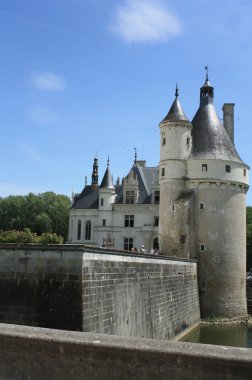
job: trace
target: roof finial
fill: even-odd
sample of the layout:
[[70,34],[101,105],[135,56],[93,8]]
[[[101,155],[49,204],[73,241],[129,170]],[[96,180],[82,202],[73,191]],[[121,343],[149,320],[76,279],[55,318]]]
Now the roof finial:
[[108,169],[110,162],[109,157],[108,155],[107,163],[107,167]]
[[175,95],[176,99],[179,95],[178,88],[178,84],[176,83]]
[[135,157],[134,161],[135,165],[137,161],[137,150],[138,149],[134,148],[135,153]]
[[209,79],[208,76],[209,68],[208,70],[208,65],[205,66],[206,74],[206,81],[210,80]]

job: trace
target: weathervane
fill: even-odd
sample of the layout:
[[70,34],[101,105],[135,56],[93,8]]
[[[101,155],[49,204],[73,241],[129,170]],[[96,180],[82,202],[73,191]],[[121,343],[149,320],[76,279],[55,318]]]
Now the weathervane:
[[137,157],[137,150],[138,149],[134,148],[135,154],[135,158],[134,162],[136,165]]
[[178,85],[176,82],[175,96],[176,97],[180,96],[179,95],[178,89]]
[[210,80],[208,78],[208,73],[209,71],[208,66],[209,65],[205,66],[206,74],[206,81]]

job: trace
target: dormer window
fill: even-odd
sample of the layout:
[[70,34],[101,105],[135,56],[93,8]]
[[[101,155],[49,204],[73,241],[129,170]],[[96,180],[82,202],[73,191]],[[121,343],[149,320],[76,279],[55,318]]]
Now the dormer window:
[[126,202],[124,203],[129,204],[134,204],[134,196],[135,192],[133,191],[126,191]]
[[207,172],[207,164],[202,164],[202,170],[203,172]]

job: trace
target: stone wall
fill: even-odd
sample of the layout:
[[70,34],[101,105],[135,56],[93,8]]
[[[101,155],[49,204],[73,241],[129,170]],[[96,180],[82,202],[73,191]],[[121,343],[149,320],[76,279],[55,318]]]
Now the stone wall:
[[81,291],[81,278],[82,252],[74,249],[67,249],[63,246],[37,247],[28,246],[20,248],[16,245],[6,245],[0,245],[0,322],[7,323],[23,324],[27,325],[72,330],[82,330]]
[[124,251],[111,251],[79,245],[51,245],[47,247],[37,247],[28,245],[21,248],[15,245],[0,245],[0,322],[69,330],[95,332],[158,339],[169,339],[200,320],[197,281],[197,263],[189,260],[179,261],[166,257],[137,254],[133,255]]
[[89,380],[127,380],[131,379],[142,380],[197,380],[201,379],[208,380],[250,380],[252,371],[252,349],[217,346],[178,342],[160,341],[121,337],[116,336],[37,328],[0,324],[0,380],[18,380],[22,379],[39,380],[49,379],[58,380],[78,380],[82,379]]
[[130,256],[87,253],[83,257],[83,331],[103,333],[144,338],[169,339],[200,320],[197,280],[197,266],[195,262],[189,261],[180,261],[172,259]]

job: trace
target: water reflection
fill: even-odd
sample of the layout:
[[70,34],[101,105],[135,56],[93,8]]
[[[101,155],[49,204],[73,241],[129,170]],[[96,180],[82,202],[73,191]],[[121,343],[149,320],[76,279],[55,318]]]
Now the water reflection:
[[247,326],[228,326],[206,325],[200,325],[190,333],[183,337],[180,341],[210,344],[231,346],[238,347],[243,347],[252,348],[252,328],[248,328]]

